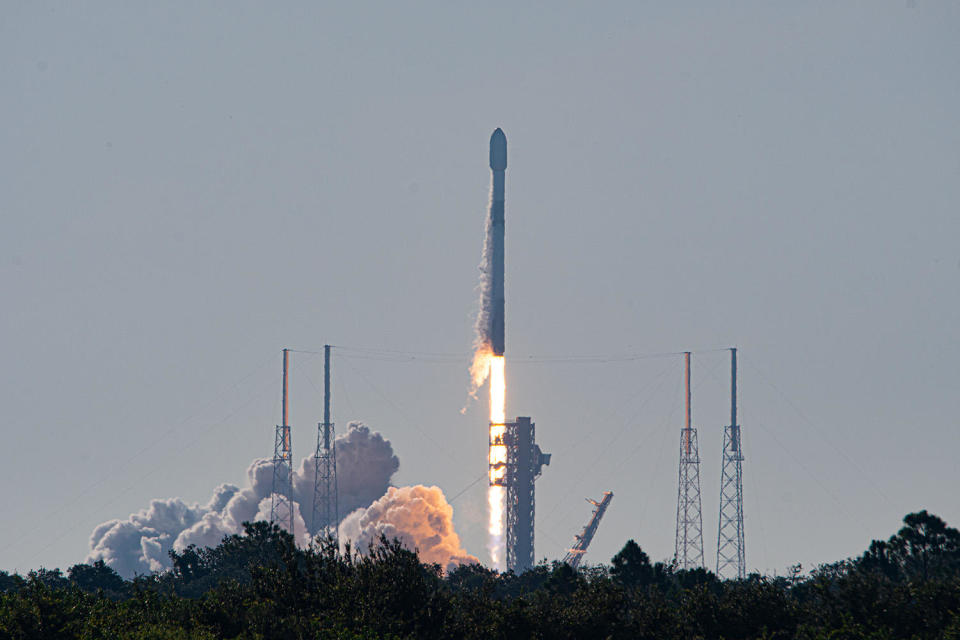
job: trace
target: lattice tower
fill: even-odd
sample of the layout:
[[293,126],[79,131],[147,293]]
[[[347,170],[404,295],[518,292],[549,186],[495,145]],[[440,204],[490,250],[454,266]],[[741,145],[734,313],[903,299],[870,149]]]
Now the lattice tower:
[[680,569],[691,569],[704,566],[700,476],[697,431],[691,425],[691,398],[690,377],[691,371],[690,352],[686,352],[684,355],[685,365],[686,417],[685,426],[681,432],[675,547],[675,561]]
[[294,515],[292,483],[293,476],[292,457],[291,430],[288,419],[288,411],[289,349],[283,349],[282,416],[282,425],[276,425],[273,464],[270,522],[277,524],[293,533],[294,529]]
[[506,485],[506,568],[520,574],[534,565],[535,480],[541,475],[542,467],[550,464],[551,454],[544,454],[535,442],[535,425],[529,417],[518,417],[515,422],[507,423],[504,438],[507,448],[506,474],[503,480],[493,483]]
[[334,424],[331,420],[330,401],[331,366],[330,362],[331,348],[328,344],[324,346],[324,421],[318,425],[318,436],[315,457],[315,481],[312,520],[312,529],[316,537],[338,539],[338,499],[335,436]]
[[737,351],[734,347],[731,351],[731,412],[730,425],[725,427],[724,434],[721,483],[716,572],[722,578],[745,579],[746,572],[743,506],[741,428],[737,423]]

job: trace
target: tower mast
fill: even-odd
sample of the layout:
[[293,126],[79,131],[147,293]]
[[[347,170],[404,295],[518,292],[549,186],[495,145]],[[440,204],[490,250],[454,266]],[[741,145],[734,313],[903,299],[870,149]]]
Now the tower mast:
[[331,345],[324,345],[324,409],[323,422],[318,425],[317,446],[314,459],[315,463],[315,481],[311,529],[315,536],[336,541],[338,536],[338,499],[336,465],[335,431],[331,416],[330,404],[331,400]]
[[746,573],[743,508],[741,429],[737,422],[737,348],[731,348],[731,405],[730,424],[725,427],[723,449],[717,553],[717,575],[723,578],[745,579]]
[[506,569],[519,574],[531,568],[535,563],[534,540],[535,498],[535,480],[541,476],[543,466],[550,464],[552,454],[543,453],[540,447],[535,442],[535,426],[530,417],[517,417],[515,422],[504,424],[505,432],[503,436],[507,451],[504,477],[496,480],[498,486],[506,486]]
[[273,462],[273,469],[270,522],[287,529],[290,533],[294,533],[294,511],[292,499],[292,480],[293,476],[292,461],[291,429],[289,423],[289,349],[283,348],[282,388],[282,424],[276,426]]
[[704,566],[703,551],[701,497],[697,432],[692,426],[691,389],[691,352],[684,352],[686,413],[685,427],[681,430],[681,441],[678,480],[678,492],[675,549],[675,561],[680,569],[691,569]]

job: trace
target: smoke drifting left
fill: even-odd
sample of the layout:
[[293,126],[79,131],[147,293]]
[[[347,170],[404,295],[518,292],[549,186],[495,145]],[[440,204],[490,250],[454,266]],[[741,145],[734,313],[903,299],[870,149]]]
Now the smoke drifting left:
[[[359,423],[350,423],[346,432],[336,438],[341,520],[341,541],[351,539],[357,549],[363,550],[382,533],[399,539],[410,548],[420,549],[423,561],[437,563],[446,568],[478,561],[460,547],[460,541],[453,527],[452,510],[439,487],[390,487],[392,476],[400,466],[389,439]],[[273,467],[272,460],[256,459],[247,468],[248,486],[242,489],[229,483],[218,486],[207,504],[190,504],[179,498],[156,499],[146,508],[122,520],[116,519],[99,524],[91,534],[88,562],[102,560],[125,577],[170,569],[169,550],[181,551],[190,545],[216,546],[225,536],[242,532],[243,521],[269,520]],[[314,479],[312,458],[307,457],[294,472],[294,534],[299,545],[307,545],[313,533],[307,521],[311,518]]]

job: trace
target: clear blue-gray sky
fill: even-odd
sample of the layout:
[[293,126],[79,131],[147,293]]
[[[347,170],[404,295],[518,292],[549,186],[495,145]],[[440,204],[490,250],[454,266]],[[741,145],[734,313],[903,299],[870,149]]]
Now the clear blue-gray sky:
[[[242,483],[249,460],[270,454],[279,411],[280,348],[314,350],[326,343],[418,352],[465,353],[469,350],[488,188],[487,140],[497,125],[508,135],[507,216],[508,415],[533,415],[542,447],[556,455],[538,483],[537,555],[558,559],[590,513],[584,497],[616,492],[587,561],[605,561],[633,537],[657,560],[672,556],[681,398],[679,356],[614,363],[571,363],[562,356],[741,348],[748,565],[765,572],[841,559],[894,532],[905,512],[926,508],[959,525],[960,342],[960,4],[918,2],[704,3],[122,3],[6,2],[0,10],[0,289],[3,519],[0,523],[0,569],[66,566],[84,560],[92,527],[172,495],[203,503],[219,482]],[[397,484],[438,484],[451,499],[485,471],[485,407],[474,404],[461,416],[467,382],[465,362],[387,362],[344,351],[336,356],[335,420],[363,420],[390,438],[402,462]],[[700,430],[707,560],[713,564],[722,426],[727,422],[727,355],[716,351],[694,355],[694,422]],[[320,412],[321,357],[295,353],[292,396],[295,454],[310,453]],[[468,551],[486,558],[482,482],[454,500],[456,524]]]

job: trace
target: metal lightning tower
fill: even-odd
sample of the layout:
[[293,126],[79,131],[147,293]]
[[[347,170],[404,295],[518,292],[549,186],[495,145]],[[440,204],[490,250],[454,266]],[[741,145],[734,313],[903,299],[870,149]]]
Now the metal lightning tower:
[[686,421],[681,433],[675,548],[675,561],[680,569],[692,569],[704,566],[699,460],[697,438],[697,431],[691,425],[691,398],[690,375],[691,371],[690,352],[684,352],[685,370]]
[[312,529],[316,536],[326,539],[331,537],[337,540],[338,512],[338,502],[335,439],[335,431],[330,412],[330,396],[331,366],[330,362],[331,348],[329,344],[324,346],[324,421],[318,425],[318,436],[315,457],[315,481],[312,518]]
[[283,353],[282,411],[282,424],[276,426],[273,465],[270,522],[275,523],[285,528],[290,532],[294,533],[294,511],[292,499],[292,480],[293,476],[292,463],[291,430],[288,420],[288,379],[289,349],[284,348]]
[[613,491],[605,491],[602,500],[599,502],[589,499],[586,500],[595,506],[591,519],[581,532],[581,533],[575,536],[576,540],[574,545],[563,558],[563,562],[567,563],[572,568],[576,569],[580,564],[585,553],[595,534],[601,520],[613,496]]
[[730,425],[725,427],[724,435],[717,550],[717,575],[723,578],[745,579],[746,573],[743,507],[741,429],[737,422],[737,348],[731,348],[731,410]]
[[550,464],[551,454],[544,454],[535,442],[535,425],[529,417],[518,417],[515,422],[505,424],[501,442],[490,444],[505,444],[507,448],[506,463],[491,463],[491,471],[505,467],[505,474],[491,473],[491,485],[506,486],[506,568],[520,574],[534,565],[535,480],[541,475],[543,466]]

